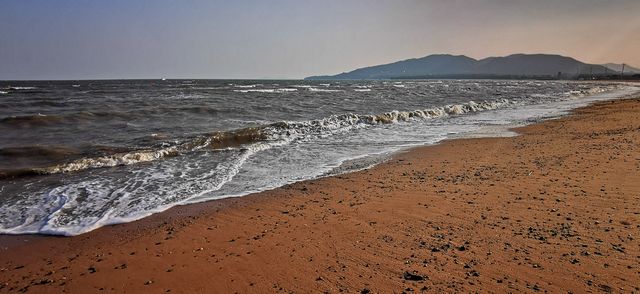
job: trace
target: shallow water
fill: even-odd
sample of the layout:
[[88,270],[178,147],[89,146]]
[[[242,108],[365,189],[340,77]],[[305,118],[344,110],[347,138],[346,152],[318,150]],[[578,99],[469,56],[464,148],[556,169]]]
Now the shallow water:
[[157,81],[0,82],[0,233],[34,233],[76,235],[107,224],[131,221],[176,205],[242,195],[281,186],[288,183],[366,167],[382,160],[387,154],[407,147],[433,143],[457,136],[507,134],[506,128],[560,115],[569,110],[597,100],[618,98],[638,91],[633,86],[615,83],[551,81],[435,81],[342,81],[338,82],[282,81]]

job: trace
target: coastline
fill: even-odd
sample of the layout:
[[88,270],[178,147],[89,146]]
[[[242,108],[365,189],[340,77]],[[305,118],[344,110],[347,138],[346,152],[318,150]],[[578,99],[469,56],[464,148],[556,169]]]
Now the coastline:
[[[640,220],[640,167],[638,158],[640,98],[602,102],[572,111],[570,115],[516,129],[520,137],[456,139],[399,153],[388,161],[366,170],[291,184],[277,189],[250,195],[176,207],[135,222],[105,227],[76,237],[22,236],[0,236],[0,293],[25,289],[30,292],[57,293],[63,290],[72,293],[104,290],[114,292],[229,292],[355,292],[368,289],[374,292],[431,291],[466,292],[478,290],[513,291],[640,291],[639,245],[637,237]],[[422,281],[413,281],[405,272],[425,277]]]

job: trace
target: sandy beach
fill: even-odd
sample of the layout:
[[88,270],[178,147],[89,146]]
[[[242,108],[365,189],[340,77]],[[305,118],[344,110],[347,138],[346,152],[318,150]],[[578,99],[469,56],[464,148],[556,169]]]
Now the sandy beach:
[[368,170],[294,184],[263,193],[174,208],[136,222],[106,227],[75,237],[19,236],[0,236],[0,292],[58,293],[361,293],[464,292],[640,292],[640,98],[601,103],[577,110],[565,117],[517,129],[521,136],[505,138],[459,139],[410,150]]

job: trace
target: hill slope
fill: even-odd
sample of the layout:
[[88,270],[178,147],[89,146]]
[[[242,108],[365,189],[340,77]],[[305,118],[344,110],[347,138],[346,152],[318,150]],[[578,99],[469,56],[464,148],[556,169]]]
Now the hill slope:
[[[620,72],[622,68],[622,64],[611,63],[607,63],[602,65],[613,71],[617,73],[619,73]],[[639,73],[640,73],[640,69],[630,66],[627,64],[625,64],[625,74],[628,73],[632,74]]]

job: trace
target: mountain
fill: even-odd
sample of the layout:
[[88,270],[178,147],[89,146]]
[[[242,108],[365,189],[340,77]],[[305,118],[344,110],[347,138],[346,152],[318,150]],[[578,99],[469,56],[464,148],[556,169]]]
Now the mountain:
[[578,75],[611,73],[611,70],[601,65],[587,64],[572,58],[558,55],[542,54],[515,54],[504,57],[491,57],[478,60],[462,55],[437,54],[415,59],[410,59],[387,64],[362,68],[336,75],[314,76],[305,78],[318,80],[325,79],[331,80],[340,79],[386,79],[409,78],[488,78],[495,77],[514,78],[531,77],[546,78],[565,77],[574,77]]
[[361,68],[347,73],[343,73],[333,76],[323,76],[335,79],[382,79],[396,77],[443,74],[451,74],[464,73],[474,65],[477,61],[474,59],[460,55],[457,56],[445,54],[438,54],[416,59],[409,59],[388,64]]
[[[608,64],[602,64],[602,66],[604,66],[609,69],[617,73],[619,73],[620,72],[622,68],[622,64],[610,63],[606,63]],[[624,68],[625,73],[633,74],[637,74],[640,73],[640,69],[632,67],[627,64],[625,64],[625,70]]]

